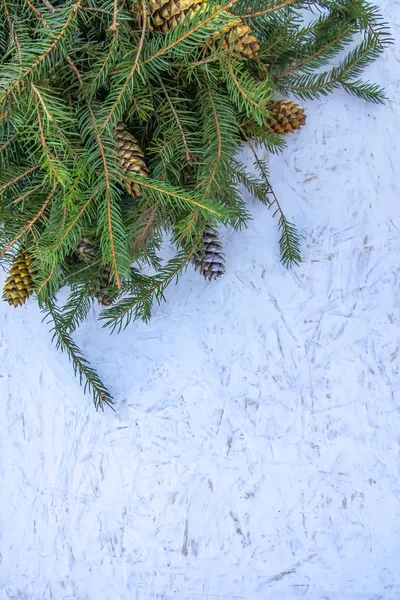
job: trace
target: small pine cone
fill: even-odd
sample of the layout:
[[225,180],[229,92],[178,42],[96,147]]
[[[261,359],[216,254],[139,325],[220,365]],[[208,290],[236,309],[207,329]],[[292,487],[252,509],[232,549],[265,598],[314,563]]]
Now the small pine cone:
[[94,255],[94,246],[92,240],[86,237],[84,237],[80,243],[74,251],[73,254],[74,259],[79,263],[89,263],[93,259]]
[[238,18],[228,24],[224,29],[217,33],[214,37],[216,41],[221,40],[222,49],[233,48],[246,58],[251,59],[257,56],[259,49],[259,44],[258,40],[249,27],[239,18]]
[[150,0],[149,3],[150,14],[149,23],[149,28],[153,30],[165,33],[177,26],[186,16],[191,17],[206,0]]
[[22,252],[16,259],[11,267],[9,275],[5,283],[3,295],[3,300],[7,302],[15,307],[23,305],[33,292],[32,266],[32,258],[30,254],[26,252]]
[[99,291],[97,292],[96,297],[99,303],[100,304],[105,307],[112,305],[117,294],[117,291],[113,282],[111,274],[111,270],[109,265],[105,265],[103,268],[100,279]]
[[[125,124],[122,122],[118,124],[116,131],[116,137],[118,148],[118,152],[123,170],[127,173],[144,176],[148,176],[148,170],[144,160],[144,155],[135,137],[130,133]],[[127,180],[126,185],[127,192],[135,197],[139,197],[140,194],[135,184]]]
[[204,246],[194,259],[195,268],[200,270],[201,273],[207,280],[216,279],[225,273],[225,263],[222,246],[220,242],[218,234],[215,228],[210,225],[206,227],[203,239]]
[[300,108],[298,104],[291,102],[286,102],[283,100],[278,100],[273,102],[270,111],[270,118],[269,127],[275,134],[284,135],[299,129],[306,124],[306,115],[304,109]]

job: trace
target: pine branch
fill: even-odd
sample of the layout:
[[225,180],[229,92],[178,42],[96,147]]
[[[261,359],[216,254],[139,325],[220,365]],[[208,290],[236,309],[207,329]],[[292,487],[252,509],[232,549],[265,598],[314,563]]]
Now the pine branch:
[[56,184],[54,184],[52,190],[47,197],[45,201],[42,205],[40,209],[36,214],[32,220],[30,220],[27,224],[18,234],[12,241],[7,244],[7,246],[0,251],[0,259],[4,257],[4,256],[15,243],[25,235],[28,231],[32,230],[33,226],[36,222],[43,214],[45,210],[53,198],[56,188]]
[[80,383],[84,383],[84,393],[87,391],[92,394],[94,404],[97,410],[100,408],[104,410],[105,404],[111,408],[114,402],[112,397],[107,389],[99,378],[97,373],[89,364],[67,331],[62,314],[56,306],[53,300],[49,299],[43,306],[43,311],[45,315],[44,319],[48,318],[53,322],[52,332],[53,334],[52,341],[55,341],[56,347],[67,354],[73,366],[75,375],[78,375]]
[[[130,83],[133,78],[135,73],[139,66],[139,62],[141,55],[144,43],[146,31],[147,15],[146,0],[141,0],[141,6],[142,28],[141,36],[133,65],[113,104],[100,128],[100,132],[108,125],[116,112],[122,98],[127,91]],[[116,20],[116,14],[114,11],[114,17]],[[116,29],[114,22],[112,26]]]
[[[202,242],[204,231],[204,226],[197,235],[197,237],[189,250],[183,250],[162,269],[159,274],[153,277],[146,277],[136,274],[133,287],[136,293],[132,296],[127,297],[122,300],[109,309],[105,310],[100,316],[100,319],[104,320],[104,327],[110,327],[113,333],[116,329],[118,333],[129,325],[129,323],[140,318],[146,321],[150,320],[151,312],[154,301],[160,302],[165,299],[164,293],[169,284],[175,279],[176,281],[180,275],[187,267],[190,263],[198,248]],[[140,286],[136,285],[140,281]]]
[[164,93],[166,99],[173,114],[175,121],[180,133],[183,145],[184,145],[186,162],[190,163],[193,159],[192,155],[191,155],[187,139],[185,134],[184,129],[178,115],[173,103],[163,82],[161,78],[157,77],[158,81]]
[[264,10],[253,12],[247,12],[239,16],[239,18],[243,19],[260,17],[269,15],[275,12],[279,11],[292,5],[299,0],[285,0],[280,2],[274,6],[270,6]]
[[[267,203],[269,209],[276,204],[276,209],[273,215],[274,217],[278,212],[280,216],[278,225],[280,233],[280,253],[281,261],[285,267],[290,268],[294,265],[299,265],[301,261],[300,244],[300,239],[294,224],[288,221],[284,214],[280,203],[275,193],[269,180],[266,164],[260,159],[251,141],[247,140],[254,157],[256,166],[259,170],[265,184],[267,193],[272,195],[273,198],[272,203],[268,198]],[[268,196],[261,194],[257,196],[261,201]]]
[[155,203],[159,201],[161,205],[169,205],[173,208],[177,208],[184,210],[189,208],[194,209],[199,209],[201,214],[206,218],[224,223],[228,223],[232,217],[232,213],[227,208],[205,200],[196,194],[189,193],[166,184],[146,178],[129,174],[126,177],[127,181],[131,181],[135,183],[144,195],[147,192],[148,197],[153,198]]
[[67,19],[61,30],[55,38],[43,51],[37,58],[35,53],[31,54],[34,60],[27,61],[26,69],[21,72],[18,72],[19,75],[10,77],[10,84],[5,86],[5,88],[2,94],[0,94],[0,106],[6,102],[10,96],[20,95],[25,88],[26,82],[42,65],[54,52],[65,38],[67,31],[76,15],[83,0],[77,0],[75,4],[72,6]]

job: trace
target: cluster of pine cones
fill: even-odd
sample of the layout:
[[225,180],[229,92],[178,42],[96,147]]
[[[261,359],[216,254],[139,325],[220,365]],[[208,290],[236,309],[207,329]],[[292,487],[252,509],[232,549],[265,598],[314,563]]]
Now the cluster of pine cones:
[[[207,0],[149,0],[150,12],[148,25],[153,30],[166,33],[181,22],[185,17],[189,18],[205,6]],[[23,305],[33,292],[34,271],[31,256],[22,248],[19,254],[12,265],[4,287],[3,299],[15,307]],[[230,48],[238,52],[247,59],[255,58],[260,48],[256,37],[240,18],[232,18],[231,22],[211,40],[209,44],[216,44],[223,50]],[[195,266],[207,280],[216,279],[225,272],[224,258],[217,231],[211,226],[206,226],[202,248],[194,258]],[[134,136],[129,131],[122,121],[116,128],[115,136],[122,168],[128,174],[137,174],[146,177],[149,173],[144,158],[144,154]],[[306,117],[304,111],[296,104],[282,100],[271,102],[269,129],[276,134],[285,135],[305,125]],[[104,265],[100,275],[96,297],[100,304],[104,306],[111,305],[117,293],[112,277],[109,265]],[[90,237],[85,237],[74,251],[72,259],[77,263],[89,263],[93,260],[94,250],[93,243]],[[127,192],[136,198],[140,193],[131,181],[124,182]]]

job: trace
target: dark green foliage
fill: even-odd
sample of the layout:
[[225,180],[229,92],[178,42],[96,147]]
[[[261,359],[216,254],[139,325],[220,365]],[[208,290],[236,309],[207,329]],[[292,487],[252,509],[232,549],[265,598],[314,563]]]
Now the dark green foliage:
[[[282,152],[286,142],[269,131],[269,103],[276,93],[307,99],[316,98],[341,88],[365,101],[382,102],[385,94],[378,85],[360,80],[363,69],[378,57],[392,38],[377,8],[364,0],[245,0],[220,4],[213,0],[203,4],[203,8],[164,35],[148,30],[146,1],[94,0],[1,0],[0,9],[0,258],[8,265],[22,244],[33,257],[35,292],[47,316],[53,321],[56,345],[67,352],[78,375],[92,393],[96,408],[111,403],[111,397],[70,337],[98,297],[105,268],[110,275],[108,291],[115,303],[101,314],[104,325],[118,331],[137,318],[150,319],[152,306],[164,299],[165,288],[182,274],[199,250],[207,224],[244,227],[249,217],[241,192],[242,184],[278,216],[281,261],[289,268],[301,261],[299,237],[293,224],[288,221],[270,183],[266,165],[257,155],[256,144],[262,144],[271,152]],[[237,15],[251,28],[261,42],[258,57],[248,61],[233,51],[211,43],[214,35],[230,23]],[[144,151],[149,177],[123,173],[114,133],[120,120],[125,123]],[[253,153],[257,175],[247,173],[235,157],[242,143],[248,143]],[[164,236],[170,235],[176,247],[176,256],[164,265],[158,253]],[[94,249],[87,262],[77,262],[74,251],[83,239],[90,239]],[[66,285],[71,293],[63,307],[56,307],[55,294]],[[126,183],[132,180],[141,197],[128,196]]]

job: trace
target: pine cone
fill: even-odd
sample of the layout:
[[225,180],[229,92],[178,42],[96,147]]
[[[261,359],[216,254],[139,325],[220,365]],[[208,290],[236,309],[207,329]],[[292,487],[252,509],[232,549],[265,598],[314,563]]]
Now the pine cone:
[[93,259],[94,255],[94,248],[92,240],[86,237],[84,237],[80,243],[74,251],[73,256],[77,263],[89,263]]
[[230,47],[232,47],[246,58],[251,59],[257,56],[259,48],[259,43],[256,37],[252,32],[249,26],[245,25],[242,20],[238,18],[228,24],[222,31],[217,33],[214,37],[216,41],[222,38],[221,45],[224,50]]
[[32,259],[28,252],[22,252],[15,260],[10,270],[9,276],[5,283],[3,294],[3,300],[7,302],[15,307],[23,305],[33,292],[32,267],[31,269]]
[[195,268],[200,270],[201,273],[207,280],[216,279],[225,273],[225,262],[221,244],[219,238],[218,234],[215,228],[211,226],[207,226],[205,230],[203,241],[204,246],[194,259]]
[[187,14],[190,18],[206,0],[150,0],[149,5],[150,11],[149,28],[161,32],[166,33],[171,29],[177,26]]
[[105,307],[112,305],[117,294],[117,290],[113,282],[111,274],[111,270],[109,265],[104,265],[100,278],[100,284],[98,294],[97,292],[96,297],[99,303],[100,304]]
[[298,104],[291,102],[286,102],[283,100],[278,100],[273,102],[270,112],[270,118],[269,127],[275,134],[284,135],[299,129],[306,124],[306,115],[304,109],[300,108]]
[[[123,170],[127,173],[130,173],[143,176],[148,176],[148,170],[144,160],[144,155],[135,137],[130,133],[125,124],[122,122],[118,124],[116,131],[116,138],[118,146],[118,154],[120,158]],[[141,195],[133,182],[127,181],[126,186],[127,192],[135,197],[139,197]]]

